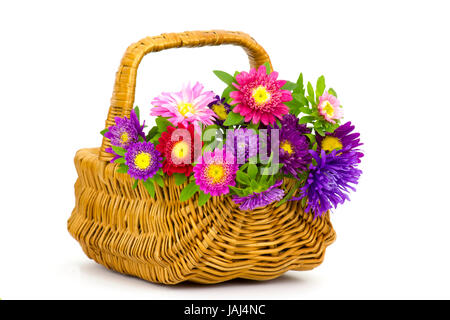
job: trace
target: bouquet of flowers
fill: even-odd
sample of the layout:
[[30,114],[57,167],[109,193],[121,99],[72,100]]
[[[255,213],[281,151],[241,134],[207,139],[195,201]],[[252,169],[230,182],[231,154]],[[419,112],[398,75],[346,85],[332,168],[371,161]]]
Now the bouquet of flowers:
[[[295,83],[278,79],[278,74],[266,63],[257,69],[230,74],[222,71],[213,71],[227,86],[220,97],[211,91],[205,91],[202,84],[186,85],[178,92],[169,93],[164,92],[153,100],[150,115],[156,116],[155,125],[145,133],[145,123],[141,124],[139,107],[134,108],[129,117],[115,118],[115,124],[100,133],[111,140],[112,148],[106,150],[115,156],[111,161],[118,164],[118,171],[129,175],[135,180],[134,187],[141,181],[151,196],[155,197],[155,188],[164,187],[164,176],[174,176],[175,185],[186,184],[180,195],[180,201],[187,201],[198,193],[198,207],[203,205],[213,196],[230,196],[239,209],[249,211],[275,203],[276,207],[287,201],[301,201],[306,212],[311,212],[317,217],[349,199],[348,192],[353,190],[362,172],[357,168],[363,154],[359,148],[362,144],[351,122],[341,123],[344,111],[333,88],[326,88],[325,77],[319,77],[315,89],[309,81],[305,89],[302,73]],[[295,180],[294,187],[287,190],[282,185],[289,180]]]

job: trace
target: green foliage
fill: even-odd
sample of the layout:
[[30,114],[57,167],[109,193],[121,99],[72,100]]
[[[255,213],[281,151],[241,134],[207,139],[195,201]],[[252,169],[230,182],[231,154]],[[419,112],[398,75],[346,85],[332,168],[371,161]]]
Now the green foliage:
[[174,173],[174,178],[176,186],[179,186],[186,182],[187,178],[186,178],[185,174],[181,173]]
[[164,181],[161,175],[159,174],[155,174],[152,179],[162,188],[164,187]]
[[137,105],[134,109],[136,115],[139,121],[140,121],[140,111],[138,106]]
[[150,179],[149,179],[145,181],[144,180],[143,184],[150,196],[153,198],[155,197],[155,190],[154,181]]
[[226,72],[218,70],[214,70],[213,73],[221,80],[228,85],[231,86],[234,81],[235,83],[235,77],[234,77]]
[[110,130],[107,128],[101,131],[100,132],[100,133],[103,137],[105,134],[106,133]]
[[272,70],[271,66],[269,62],[265,62],[263,65],[264,65],[266,69],[266,73],[269,74],[273,71]]
[[197,185],[195,181],[192,181],[184,188],[180,194],[180,201],[183,202],[189,200],[192,196],[193,198],[194,194],[200,190],[198,185]]
[[242,121],[243,123],[244,117],[238,113],[230,112],[227,117],[227,118],[224,123],[225,126],[231,126],[240,124]]
[[161,133],[167,131],[167,127],[169,126],[173,126],[171,122],[166,118],[162,117],[157,117],[155,121],[158,128],[159,133]]
[[283,87],[280,89],[292,91],[296,89],[297,87],[297,83],[294,83],[290,81],[287,81]]
[[117,170],[118,173],[127,173],[129,168],[127,165],[123,164],[121,164]]
[[329,88],[328,91],[328,93],[336,97],[337,99],[337,94],[333,88]]
[[316,95],[317,97],[322,96],[325,90],[326,85],[325,84],[325,79],[323,75],[318,78],[316,86]]
[[211,195],[210,194],[206,194],[201,190],[199,191],[198,206],[200,207],[204,205],[211,197]]
[[112,146],[113,151],[118,155],[123,157],[125,155],[126,151],[126,149],[116,146]]
[[158,134],[159,130],[157,126],[153,126],[149,131],[146,137],[146,140],[149,141],[151,140]]
[[132,189],[136,189],[138,185],[139,180],[135,179],[134,183],[132,187]]
[[118,158],[113,162],[116,163],[121,164],[125,164],[125,158],[121,157],[119,158]]

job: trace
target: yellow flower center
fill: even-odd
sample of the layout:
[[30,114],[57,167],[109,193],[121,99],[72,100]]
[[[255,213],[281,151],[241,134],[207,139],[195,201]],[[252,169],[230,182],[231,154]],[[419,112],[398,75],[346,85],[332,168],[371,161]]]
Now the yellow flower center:
[[227,112],[224,106],[225,105],[219,104],[214,104],[212,108],[213,110],[219,118],[221,120],[225,120],[227,117]]
[[191,104],[193,103],[183,103],[185,102],[178,104],[178,111],[184,116],[188,113],[194,113],[195,111],[195,107]]
[[294,153],[294,151],[290,142],[286,140],[285,140],[281,142],[280,147],[282,149],[288,153],[290,155]]
[[188,155],[190,150],[190,146],[184,141],[178,141],[174,146],[172,150],[172,155],[179,159],[182,159]]
[[334,114],[334,108],[330,102],[329,101],[325,101],[324,103],[323,101],[323,109],[329,117],[332,117]]
[[129,138],[129,136],[127,132],[123,132],[120,137],[121,142],[125,144],[126,143],[128,142]]
[[258,86],[257,88],[253,89],[252,94],[252,96],[256,104],[263,104],[269,101],[271,97],[271,95],[264,86]]
[[224,177],[225,173],[224,169],[222,165],[214,164],[212,164],[208,166],[206,174],[210,179],[213,182],[211,183],[216,183],[220,182],[223,177]]
[[145,152],[141,152],[135,157],[134,162],[135,166],[139,168],[140,169],[144,170],[148,168],[150,166],[152,157],[151,156],[150,154]]
[[322,140],[321,147],[322,149],[328,152],[330,152],[334,150],[338,150],[342,149],[343,146],[341,142],[338,138],[331,136],[327,136]]

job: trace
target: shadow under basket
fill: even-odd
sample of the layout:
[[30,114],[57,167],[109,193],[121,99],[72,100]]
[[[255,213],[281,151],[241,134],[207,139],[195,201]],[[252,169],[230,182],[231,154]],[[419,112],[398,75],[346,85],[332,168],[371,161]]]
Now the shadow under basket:
[[[100,148],[82,149],[76,153],[75,162],[78,178],[75,184],[76,205],[68,222],[68,231],[77,240],[88,257],[110,269],[157,283],[174,284],[184,281],[203,283],[217,283],[237,278],[264,280],[276,278],[289,270],[311,270],[322,263],[326,248],[334,241],[336,236],[330,221],[329,212],[313,220],[313,214],[303,212],[300,201],[289,201],[275,208],[275,204],[251,211],[241,211],[228,196],[213,197],[204,205],[198,208],[197,195],[185,202],[178,201],[181,191],[187,185],[176,186],[173,177],[165,177],[164,188],[156,188],[156,195],[153,200],[141,183],[133,190],[133,179],[126,174],[116,172],[118,165],[110,162],[111,155],[104,151],[111,144],[105,137]],[[249,55],[251,66],[257,66],[270,61],[264,50],[250,37],[244,33],[223,31],[207,31],[164,35],[146,38],[128,48],[116,77],[116,82],[106,127],[114,125],[114,117],[128,115],[133,107],[136,71],[143,56],[148,53],[174,47],[231,44],[242,46]],[[294,187],[294,180],[285,179],[282,188],[288,191]]]

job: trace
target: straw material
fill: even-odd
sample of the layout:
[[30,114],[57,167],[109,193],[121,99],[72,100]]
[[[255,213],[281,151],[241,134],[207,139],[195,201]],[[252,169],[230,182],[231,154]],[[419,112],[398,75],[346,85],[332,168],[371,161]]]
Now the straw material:
[[[319,265],[323,260],[326,247],[335,240],[335,233],[330,222],[328,213],[316,219],[309,213],[304,213],[298,201],[287,202],[277,208],[273,205],[247,212],[239,210],[229,197],[213,197],[202,207],[197,207],[197,195],[186,202],[179,202],[180,191],[187,185],[176,186],[172,177],[165,177],[164,188],[156,187],[156,196],[153,200],[141,183],[133,190],[133,180],[126,174],[117,173],[117,164],[109,163],[110,155],[103,150],[109,146],[109,141],[104,139],[101,148],[83,149],[76,153],[75,164],[79,177],[75,184],[76,205],[68,222],[69,232],[81,245],[87,256],[108,268],[158,283],[175,284],[187,280],[202,283],[217,283],[236,278],[263,280],[275,278],[289,270],[309,270]],[[146,53],[175,47],[232,44],[243,46],[248,54],[252,67],[270,61],[264,50],[249,36],[239,32],[211,31],[207,32],[188,32],[180,34],[168,34],[143,40],[129,47],[122,61],[117,77],[106,126],[113,125],[115,116],[129,115],[133,104],[136,73],[137,66]],[[286,179],[282,187],[287,191],[293,187],[294,181]]]

